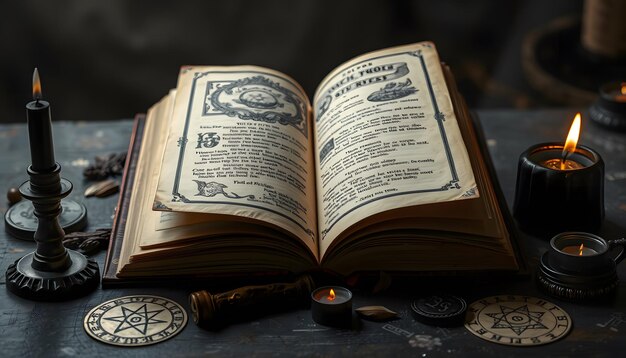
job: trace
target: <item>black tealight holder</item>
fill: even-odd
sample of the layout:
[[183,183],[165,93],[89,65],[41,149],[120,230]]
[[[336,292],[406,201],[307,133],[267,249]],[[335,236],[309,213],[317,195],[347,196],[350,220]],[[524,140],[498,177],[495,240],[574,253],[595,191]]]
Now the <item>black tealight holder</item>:
[[553,237],[550,242],[550,249],[542,256],[537,274],[539,286],[548,293],[557,297],[573,301],[589,301],[610,297],[615,291],[619,282],[616,269],[616,265],[624,259],[626,239],[607,241],[596,235],[584,232],[564,232]]
[[626,86],[626,82],[610,82],[612,83],[607,83],[600,87],[599,96],[589,109],[589,114],[592,121],[610,129],[621,131],[626,131],[626,94],[622,94],[622,87]]
[[532,146],[520,155],[519,159],[514,208],[514,214],[522,229],[529,232],[552,235],[556,233],[570,230],[595,232],[600,226],[605,216],[604,203],[604,162],[598,153],[583,145],[577,147],[574,152],[567,156],[567,161],[578,163],[580,168],[574,169],[554,169],[545,165],[548,160],[560,160],[564,145],[557,143],[543,143]]
[[347,328],[351,325],[352,317],[352,292],[346,288],[335,286],[325,286],[317,289],[311,293],[311,311],[313,320],[317,323],[327,326],[343,328]]

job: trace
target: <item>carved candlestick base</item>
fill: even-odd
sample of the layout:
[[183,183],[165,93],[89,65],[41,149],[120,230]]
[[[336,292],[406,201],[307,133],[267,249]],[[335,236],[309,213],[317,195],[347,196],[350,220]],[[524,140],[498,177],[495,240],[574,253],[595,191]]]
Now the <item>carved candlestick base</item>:
[[6,284],[9,291],[26,299],[56,301],[74,298],[87,293],[97,288],[99,284],[99,269],[96,262],[75,251],[66,249],[62,243],[65,234],[59,224],[58,217],[61,212],[61,199],[67,196],[72,190],[72,183],[60,177],[61,166],[57,163],[55,168],[48,172],[35,172],[29,167],[28,172],[31,179],[20,186],[20,191],[22,195],[33,203],[35,215],[38,219],[38,226],[34,236],[37,246],[36,251],[26,255],[9,266],[6,272]]

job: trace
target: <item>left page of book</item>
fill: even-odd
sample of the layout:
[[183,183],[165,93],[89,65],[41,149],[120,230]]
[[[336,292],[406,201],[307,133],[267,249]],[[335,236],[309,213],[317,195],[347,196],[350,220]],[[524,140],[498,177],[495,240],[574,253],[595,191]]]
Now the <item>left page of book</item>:
[[[317,256],[315,186],[309,100],[301,87],[293,79],[279,72],[255,66],[217,67],[198,67],[188,66],[181,69],[162,166],[153,206],[154,210],[238,217],[241,222],[264,223],[298,238]],[[203,220],[199,215],[179,216],[164,215],[161,222],[156,224],[158,230],[185,224],[186,219],[191,224]]]
[[[264,273],[289,271],[298,272],[310,268],[315,261],[314,252],[304,250],[301,242],[289,235],[282,235],[277,231],[258,223],[243,221],[231,216],[218,216],[205,214],[202,221],[186,220],[187,213],[153,211],[152,206],[158,181],[167,132],[170,122],[174,99],[174,90],[170,94],[148,111],[142,144],[136,165],[135,176],[135,184],[132,189],[125,231],[116,274],[119,278],[188,275],[210,275],[246,273]],[[184,225],[157,230],[158,224],[164,216],[170,217],[174,221],[186,222]]]

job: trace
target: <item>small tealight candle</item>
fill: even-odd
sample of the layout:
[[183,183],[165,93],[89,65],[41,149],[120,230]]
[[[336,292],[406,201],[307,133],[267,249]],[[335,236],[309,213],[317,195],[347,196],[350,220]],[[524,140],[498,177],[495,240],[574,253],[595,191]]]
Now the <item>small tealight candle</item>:
[[319,288],[311,293],[311,304],[312,318],[316,323],[328,326],[345,327],[351,323],[352,313],[352,293],[346,288],[334,286],[328,286]]
[[597,254],[598,252],[592,248],[586,247],[581,242],[580,246],[567,246],[562,248],[561,251],[568,254],[579,256],[588,256]]
[[550,243],[551,248],[550,257],[551,264],[556,268],[566,272],[585,273],[587,274],[604,270],[608,267],[606,253],[608,252],[609,246],[605,240],[598,236],[593,234],[582,232],[564,232],[553,237]]

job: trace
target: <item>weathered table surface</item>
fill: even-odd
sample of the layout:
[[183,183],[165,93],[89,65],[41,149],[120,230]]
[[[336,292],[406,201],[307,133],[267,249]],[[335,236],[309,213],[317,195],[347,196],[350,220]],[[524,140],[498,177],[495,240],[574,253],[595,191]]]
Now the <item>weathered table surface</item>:
[[[455,282],[452,291],[463,296],[470,302],[483,297],[502,294],[521,294],[547,298],[565,309],[574,320],[574,328],[565,339],[544,346],[524,348],[504,346],[483,341],[462,328],[435,328],[415,322],[409,313],[409,305],[414,294],[428,290],[422,279],[414,279],[379,294],[355,293],[354,306],[383,305],[400,313],[401,319],[384,323],[363,321],[358,329],[348,330],[331,329],[314,324],[308,310],[276,314],[249,322],[230,325],[218,332],[204,331],[190,322],[180,335],[160,344],[138,348],[119,348],[94,341],[83,331],[83,317],[90,309],[103,301],[130,294],[148,294],[166,296],[180,303],[189,311],[187,300],[190,289],[149,287],[122,289],[98,290],[85,297],[62,303],[34,302],[15,297],[4,288],[0,289],[0,346],[3,356],[201,356],[212,354],[223,356],[285,355],[322,356],[348,355],[387,356],[401,355],[425,357],[455,355],[490,356],[566,355],[595,356],[619,355],[626,351],[626,283],[620,283],[617,299],[612,303],[600,305],[576,304],[547,297],[536,289],[534,278],[530,276],[519,279],[485,278]],[[90,229],[110,226],[117,196],[101,199],[82,197],[85,186],[81,173],[85,165],[97,155],[125,150],[131,130],[131,120],[113,122],[54,123],[54,129],[57,161],[63,166],[63,176],[74,182],[75,190],[70,196],[88,206]],[[478,111],[502,188],[510,206],[514,193],[517,159],[520,153],[532,144],[564,139],[575,110],[564,109],[531,111]],[[608,239],[623,237],[626,232],[626,134],[615,134],[584,121],[581,142],[595,149],[603,156],[606,166],[606,219],[601,234]],[[29,157],[25,124],[0,125],[0,179],[2,192],[26,180],[26,167]],[[4,273],[8,265],[34,248],[35,244],[11,238],[0,229],[0,283],[5,284]],[[547,240],[522,234],[527,248],[530,266],[534,272],[539,255],[547,249]],[[619,276],[626,282],[626,263],[618,268]],[[8,205],[5,199],[0,199],[0,208],[3,214]],[[105,254],[101,252],[94,257],[102,266]]]

